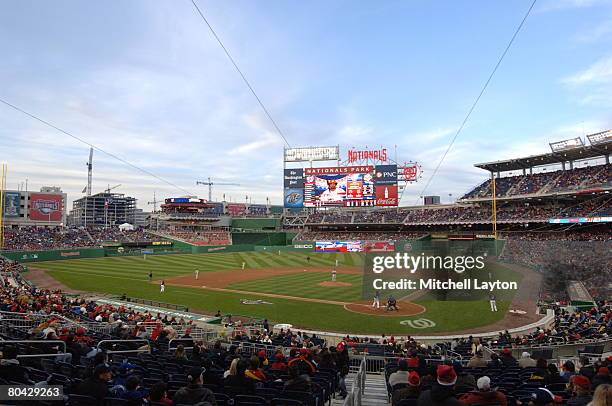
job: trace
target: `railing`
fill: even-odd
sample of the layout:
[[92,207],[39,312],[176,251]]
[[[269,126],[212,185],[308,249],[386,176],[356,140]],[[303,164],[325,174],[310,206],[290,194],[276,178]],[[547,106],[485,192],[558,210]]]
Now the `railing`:
[[60,325],[60,329],[65,327],[70,328],[76,328],[80,326],[78,323],[61,315],[53,313],[48,315],[44,315],[29,313],[21,313],[0,311],[0,332],[7,334],[8,329],[13,328],[28,330],[37,327],[43,323],[52,320]]
[[[193,341],[198,341],[200,340],[208,343],[216,340],[219,336],[219,332],[215,329],[204,329],[195,325],[178,325],[170,325],[166,326],[173,329],[175,334],[176,334],[176,338],[180,338],[188,332],[190,336]],[[144,327],[148,334],[152,334],[153,330],[158,327],[158,322],[141,322],[138,326]]]
[[145,339],[133,339],[121,340],[118,339],[114,340],[102,340],[98,343],[97,348],[100,351],[106,351],[107,354],[137,353],[150,352],[150,348],[144,349],[146,348],[138,348],[126,350],[108,350],[104,348],[104,344],[110,344],[117,343],[115,344],[135,343],[139,343],[143,344],[139,347],[147,346],[149,345],[149,341]]
[[128,303],[133,303],[146,305],[156,307],[172,310],[175,310],[185,312],[189,311],[188,307],[182,305],[172,304],[161,302],[146,299],[129,297],[125,297],[120,299]]
[[359,368],[354,378],[353,384],[350,392],[344,401],[343,406],[362,406],[362,397],[365,391],[366,371],[366,357],[364,356],[361,361]]
[[49,357],[64,358],[71,355],[66,353],[66,342],[59,340],[2,340],[0,343],[0,348],[7,345],[20,344],[35,344],[47,346],[52,345],[59,345],[63,347],[63,351],[61,352],[50,353],[32,354],[23,354],[17,355],[17,358],[44,358]]
[[[387,364],[393,364],[398,362],[403,357],[399,356],[384,356],[362,355],[350,356],[350,370],[353,371],[358,370],[361,366],[361,361],[365,360],[365,366],[366,373],[373,374],[384,374],[385,368]],[[425,361],[431,364],[443,363],[446,360],[450,359],[454,360],[456,358],[439,356],[440,357],[434,358],[435,357],[426,358]],[[458,360],[464,364],[467,363],[467,360]]]

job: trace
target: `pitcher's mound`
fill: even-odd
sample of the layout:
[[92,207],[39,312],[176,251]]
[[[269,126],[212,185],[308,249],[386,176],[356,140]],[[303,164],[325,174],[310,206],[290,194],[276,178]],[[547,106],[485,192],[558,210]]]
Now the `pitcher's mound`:
[[426,307],[407,301],[398,300],[398,311],[386,311],[386,306],[381,300],[381,307],[378,309],[372,307],[372,301],[361,301],[348,304],[344,306],[346,310],[357,313],[364,314],[382,316],[413,316],[426,312]]
[[345,287],[352,286],[352,284],[351,283],[336,281],[326,281],[318,283],[319,286],[326,287]]

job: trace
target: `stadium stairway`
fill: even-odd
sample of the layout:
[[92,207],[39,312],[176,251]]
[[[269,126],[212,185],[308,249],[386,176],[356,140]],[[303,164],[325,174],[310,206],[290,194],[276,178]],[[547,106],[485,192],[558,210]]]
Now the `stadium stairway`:
[[[386,386],[384,376],[379,374],[367,374],[366,376],[365,389],[362,398],[362,405],[383,406],[387,406],[391,404],[388,401]],[[355,373],[351,373],[346,377],[347,391],[350,392],[355,378]],[[343,406],[344,400],[338,396],[332,401],[332,406]]]

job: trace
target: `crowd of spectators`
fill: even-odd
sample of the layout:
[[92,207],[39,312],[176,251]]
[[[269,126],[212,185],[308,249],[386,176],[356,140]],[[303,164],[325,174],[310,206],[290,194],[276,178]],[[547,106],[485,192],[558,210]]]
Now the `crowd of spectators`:
[[63,249],[81,247],[92,247],[99,246],[106,242],[146,241],[152,239],[143,229],[129,230],[122,231],[118,227],[106,228],[88,228],[38,227],[30,226],[32,227],[9,228],[5,228],[4,235],[4,250],[38,250]]
[[426,235],[425,233],[417,232],[384,232],[366,231],[362,232],[322,231],[303,231],[296,237],[296,241],[327,241],[331,240],[348,241],[383,241],[406,240],[418,239]]
[[548,298],[555,299],[567,299],[565,292],[569,281],[576,280],[582,281],[593,297],[606,299],[612,297],[612,267],[612,248],[609,232],[597,237],[588,232],[583,233],[570,233],[562,235],[558,233],[512,233],[506,242],[501,256],[502,260],[531,268],[543,274],[544,285],[542,294]]
[[[486,203],[479,204],[465,204],[452,206],[405,208],[394,210],[378,209],[356,212],[350,211],[332,214],[325,212],[317,212],[310,214],[306,222],[307,225],[330,224],[400,224],[408,225],[429,224],[462,224],[491,222],[492,216],[492,209],[490,204]],[[602,195],[580,201],[547,203],[543,202],[508,201],[498,203],[497,210],[497,221],[510,222],[523,222],[546,221],[551,218],[564,218],[586,216],[593,217],[610,215],[612,199],[607,195]]]
[[[128,307],[100,304],[87,298],[67,296],[61,292],[35,288],[22,278],[20,264],[2,258],[0,262],[0,310],[28,314],[32,317],[50,316],[26,328],[2,329],[4,339],[33,339],[48,343],[38,347],[39,351],[60,354],[50,363],[18,357],[26,348],[3,344],[0,362],[0,383],[33,384],[39,382],[62,384],[72,400],[100,404],[106,398],[120,398],[135,406],[148,403],[217,405],[238,396],[283,397],[303,400],[305,405],[325,403],[335,391],[342,397],[347,395],[346,380],[351,364],[351,354],[387,355],[385,374],[394,406],[403,399],[412,398],[420,405],[431,405],[433,399],[444,404],[470,405],[493,399],[503,404],[536,396],[559,396],[571,403],[583,400],[590,401],[610,382],[610,360],[600,360],[594,363],[582,358],[579,365],[566,363],[558,367],[528,353],[516,361],[509,348],[546,344],[579,342],[584,339],[604,338],[612,334],[612,308],[604,301],[586,311],[568,311],[555,306],[555,323],[548,329],[535,329],[532,333],[514,337],[506,332],[482,341],[469,337],[427,346],[409,337],[382,336],[377,338],[360,338],[347,336],[337,345],[328,346],[320,337],[290,330],[271,331],[266,319],[261,328],[236,333],[229,344],[203,342],[192,338],[188,327],[180,337],[176,332],[180,326],[191,326],[191,322],[162,315],[136,311]],[[146,339],[146,344],[126,343],[118,348],[140,350],[138,356],[110,355],[95,346],[101,339]],[[56,314],[80,323],[97,323],[111,327],[103,333],[69,324],[50,314]],[[499,350],[487,361],[482,354],[483,345]],[[449,354],[461,354],[469,362],[447,361]],[[62,354],[55,340],[66,342],[67,354]],[[172,338],[184,339],[179,345],[171,346]],[[255,350],[246,344],[259,344]]]
[[[604,185],[610,185],[612,182],[612,165],[611,164],[600,165],[548,172],[504,177],[496,178],[496,197],[502,197],[550,192],[574,191],[592,188]],[[464,195],[461,199],[470,199],[488,197],[492,196],[491,180],[488,179]]]
[[195,231],[185,231],[171,230],[169,231],[165,231],[165,234],[171,237],[175,237],[185,241],[191,244],[204,246],[209,245],[232,245],[232,240],[230,231],[226,230]]
[[37,250],[56,249],[78,247],[90,247],[95,245],[95,242],[85,230],[81,229],[59,228],[24,227],[20,228],[6,228],[4,234],[4,249],[9,250]]

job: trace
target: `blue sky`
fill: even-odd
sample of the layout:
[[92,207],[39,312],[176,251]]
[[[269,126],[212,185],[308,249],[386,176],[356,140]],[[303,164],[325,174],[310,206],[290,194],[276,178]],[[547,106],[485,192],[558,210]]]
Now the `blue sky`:
[[[215,189],[213,197],[243,201],[246,194],[255,202],[281,203],[283,144],[188,0],[99,2],[14,0],[2,2],[0,16],[0,97],[205,198],[208,190],[195,184],[195,180],[209,177],[242,185]],[[401,158],[420,162],[424,170],[424,180],[408,189],[401,204],[413,204],[531,1],[223,1],[198,0],[199,5],[241,67],[293,146],[318,145],[364,146],[383,145],[392,150],[396,144]],[[540,0],[427,193],[459,196],[487,176],[472,164],[547,151],[548,142],[612,128],[612,2],[591,0]],[[30,190],[45,185],[58,185],[68,192],[70,200],[79,197],[86,182],[87,147],[0,104],[0,159],[9,163],[9,189],[28,179]],[[94,154],[94,192],[119,183],[118,191],[138,197],[142,208],[156,190],[158,197],[178,196],[183,193],[99,153]]]

